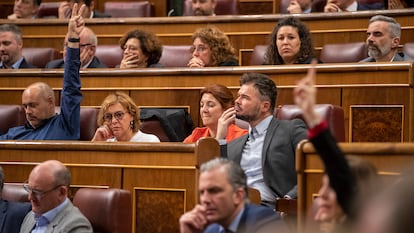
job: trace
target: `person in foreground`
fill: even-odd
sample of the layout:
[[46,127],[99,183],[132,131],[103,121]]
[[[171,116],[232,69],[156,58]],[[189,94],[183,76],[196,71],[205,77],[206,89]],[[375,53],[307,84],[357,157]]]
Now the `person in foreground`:
[[265,64],[269,65],[292,64],[309,64],[315,56],[311,38],[311,34],[304,23],[302,23],[299,19],[290,16],[290,17],[281,18],[273,30],[270,38],[270,42],[265,55]]
[[385,62],[404,61],[408,61],[413,59],[398,51],[401,35],[401,26],[394,18],[386,16],[380,15],[374,15],[369,21],[369,25],[367,31],[367,37],[366,42],[368,49],[368,53],[369,57],[360,61],[363,62]]
[[78,208],[74,206],[68,197],[68,192],[71,179],[71,175],[69,171],[61,162],[54,160],[48,160],[37,165],[30,173],[28,181],[24,186],[25,190],[29,193],[29,199],[32,205],[32,211],[27,214],[21,226],[20,233],[39,232],[55,232],[78,233],[92,233],[93,231],[90,223],[86,217],[80,212]]
[[2,168],[0,165],[0,232],[9,233],[19,233],[20,227],[26,215],[31,209],[30,203],[25,202],[25,203],[9,201],[3,199],[2,195],[3,191],[4,181],[4,173]]
[[374,188],[379,184],[376,168],[369,162],[355,156],[345,156],[338,146],[328,127],[327,122],[322,120],[315,110],[316,88],[314,85],[316,74],[315,68],[311,66],[306,77],[299,81],[294,91],[294,99],[297,105],[301,108],[305,121],[309,127],[308,136],[310,141],[314,146],[321,158],[325,166],[325,170],[326,174],[323,176],[322,185],[318,193],[319,197],[315,199],[314,208],[314,220],[318,227],[317,231],[308,231],[311,232],[322,232],[326,233],[339,232],[349,232],[354,225],[358,217],[359,209],[360,205],[373,195]]
[[[30,85],[25,89],[22,95],[22,104],[25,110],[27,120],[24,126],[20,126],[9,129],[7,133],[0,136],[0,140],[77,140],[80,136],[80,103],[82,99],[80,76],[79,70],[80,66],[79,36],[84,27],[84,21],[77,9],[72,14],[73,18],[70,19],[68,25],[68,43],[66,55],[66,61],[64,70],[63,85],[61,96],[60,114],[56,114],[55,109],[55,97],[52,89],[48,84],[41,82],[37,82]],[[79,11],[80,13],[84,8],[83,4]]]
[[122,92],[116,92],[106,97],[101,105],[98,117],[98,125],[101,125],[96,131],[92,141],[120,141],[143,142],[160,142],[159,138],[155,135],[143,133],[139,130],[140,124],[139,109],[131,98],[126,94]]
[[184,141],[184,143],[193,143],[202,137],[212,137],[218,140],[223,139],[228,142],[245,134],[249,131],[242,129],[234,124],[235,120],[234,99],[230,90],[225,86],[218,84],[207,85],[201,92],[200,107],[200,115],[202,119],[204,127],[197,127]]
[[202,233],[241,232],[252,233],[265,228],[265,225],[272,225],[272,232],[281,232],[285,229],[278,215],[270,209],[265,207],[252,204],[248,204],[246,177],[245,173],[240,166],[232,161],[222,158],[217,158],[204,163],[200,168],[199,186],[200,202],[191,211],[187,212],[181,216],[179,221],[181,233]]
[[120,40],[120,46],[123,51],[123,57],[121,61],[119,68],[150,68],[163,67],[159,62],[162,54],[162,47],[161,43],[156,35],[151,32],[140,30],[133,30],[126,33]]
[[261,196],[262,204],[274,209],[276,198],[297,198],[297,178],[295,166],[295,150],[297,145],[301,140],[306,139],[306,126],[303,121],[299,119],[287,120],[279,120],[273,116],[276,103],[277,91],[276,84],[266,75],[258,73],[244,73],[240,79],[240,89],[235,104],[236,117],[249,122],[249,134],[240,137],[226,144],[221,143],[221,156],[228,158],[241,165],[247,176],[247,182],[248,186],[259,190]]
[[[97,47],[98,41],[96,34],[88,27],[84,27],[84,28],[80,34],[80,54],[81,68],[106,68],[108,67],[104,64],[95,56]],[[65,38],[63,50],[63,55],[64,59],[57,59],[51,61],[46,64],[45,68],[64,68],[64,65],[66,54],[67,43],[68,35],[66,35]]]
[[233,48],[229,39],[221,30],[214,26],[206,26],[208,27],[198,28],[192,36],[193,44],[191,49],[192,57],[189,62],[187,66],[191,68],[196,67],[206,67],[229,66],[239,66],[237,58],[235,54],[235,49]]

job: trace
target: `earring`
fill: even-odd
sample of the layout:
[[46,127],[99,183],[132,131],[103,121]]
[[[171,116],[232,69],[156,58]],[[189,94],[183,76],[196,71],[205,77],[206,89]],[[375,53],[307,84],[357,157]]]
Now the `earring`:
[[132,121],[134,120],[130,121],[130,128],[133,129],[134,129],[134,121]]

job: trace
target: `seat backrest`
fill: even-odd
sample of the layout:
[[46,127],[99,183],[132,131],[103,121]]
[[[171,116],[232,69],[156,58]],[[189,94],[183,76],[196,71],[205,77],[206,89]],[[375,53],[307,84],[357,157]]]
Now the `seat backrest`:
[[113,17],[149,17],[154,16],[154,6],[148,1],[136,1],[134,2],[105,2],[104,5],[104,12],[107,14],[111,15]]
[[27,62],[39,68],[44,68],[49,61],[56,59],[61,58],[59,51],[53,48],[50,48],[47,47],[43,48],[24,48],[22,49],[22,53],[25,58]]
[[369,56],[368,55],[367,47],[365,42],[353,42],[355,43],[332,44],[325,44],[322,48],[320,56],[320,60],[324,63],[330,63],[353,62],[357,62]]
[[103,63],[109,68],[113,68],[120,64],[123,56],[123,51],[120,47],[119,45],[99,45],[96,47],[96,51],[95,56]]
[[[317,104],[315,107],[316,112],[321,115],[324,120],[326,120],[333,135],[338,142],[345,142],[345,135],[344,114],[343,109],[339,106],[334,105],[330,104]],[[295,105],[282,105],[277,108],[275,113],[277,118],[283,120],[290,120],[295,118],[299,118],[303,120],[303,116],[301,111],[299,107]]]
[[[239,1],[237,0],[216,0],[215,14],[218,15],[238,15],[239,13]],[[193,15],[192,4],[192,0],[185,0],[183,1],[184,7],[183,16],[191,16]]]
[[145,133],[152,134],[156,135],[160,140],[162,142],[169,142],[170,140],[163,127],[160,120],[157,117],[153,116],[147,119],[141,119],[141,121],[140,130]]
[[254,66],[255,65],[263,65],[265,62],[264,58],[268,45],[256,45],[254,48],[251,58],[250,63],[250,65]]
[[165,66],[163,67],[187,67],[187,65],[191,57],[190,48],[192,47],[189,45],[164,45],[163,48],[162,55],[159,62],[161,64]]
[[90,107],[81,107],[80,112],[80,136],[79,140],[86,141],[90,141],[93,137],[98,126],[97,123],[97,116],[99,112],[99,109]]
[[0,105],[0,135],[5,133],[9,130],[7,129],[14,127],[24,125],[24,124],[26,120],[25,113],[23,107],[20,105]]
[[62,2],[42,2],[39,7],[39,10],[36,17],[39,18],[58,18],[58,9],[61,3]]
[[2,195],[2,199],[10,201],[21,202],[29,202],[28,196],[28,192],[24,190],[23,185],[22,183],[4,183],[4,185]]
[[75,194],[72,202],[90,222],[93,228],[94,232],[107,233],[130,233],[132,229],[132,222],[131,195],[130,191],[126,190],[113,188],[107,189],[80,188]]
[[410,43],[405,43],[403,49],[404,54],[409,56],[409,57],[414,59],[414,42],[408,42]]

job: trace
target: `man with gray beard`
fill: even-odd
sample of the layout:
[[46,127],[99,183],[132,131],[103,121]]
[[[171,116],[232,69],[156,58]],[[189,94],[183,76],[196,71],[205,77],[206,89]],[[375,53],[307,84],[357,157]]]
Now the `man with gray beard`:
[[367,39],[366,41],[368,49],[368,53],[369,57],[365,59],[361,60],[361,62],[383,62],[404,61],[408,61],[413,59],[398,50],[401,34],[401,28],[400,24],[396,22],[394,18],[381,15],[377,15],[370,18],[369,25],[367,31]]

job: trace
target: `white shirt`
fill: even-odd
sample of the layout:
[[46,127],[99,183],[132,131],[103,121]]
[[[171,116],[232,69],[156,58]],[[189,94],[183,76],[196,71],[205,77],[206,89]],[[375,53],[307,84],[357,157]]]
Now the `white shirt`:
[[[147,134],[140,131],[138,131],[130,140],[130,142],[160,142],[160,139],[155,135],[151,134]],[[107,140],[107,142],[115,142],[118,140],[114,137]]]

